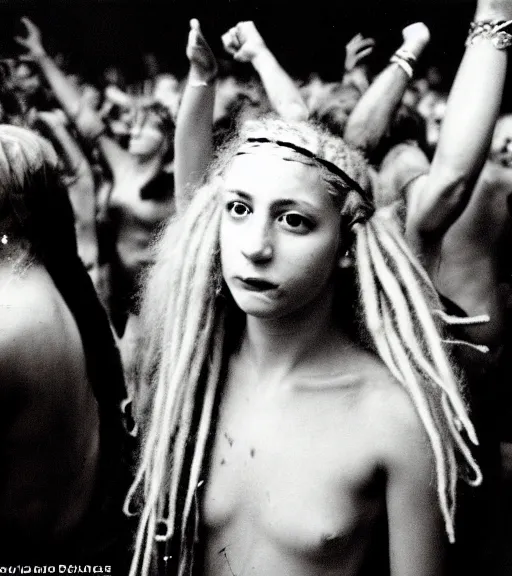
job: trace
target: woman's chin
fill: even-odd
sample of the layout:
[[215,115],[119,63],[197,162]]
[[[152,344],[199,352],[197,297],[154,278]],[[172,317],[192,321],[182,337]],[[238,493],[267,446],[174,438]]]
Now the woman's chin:
[[243,313],[249,316],[268,319],[271,318],[276,318],[280,316],[280,306],[276,306],[276,302],[269,300],[260,294],[247,293],[249,294],[232,294],[236,304]]

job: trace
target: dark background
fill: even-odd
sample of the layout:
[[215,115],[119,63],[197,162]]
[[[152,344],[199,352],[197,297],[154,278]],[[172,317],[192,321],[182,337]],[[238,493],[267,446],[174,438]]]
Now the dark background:
[[[200,19],[204,32],[217,54],[222,54],[220,35],[240,20],[254,20],[267,43],[283,65],[293,76],[305,78],[313,70],[328,80],[339,78],[343,65],[345,43],[357,32],[374,37],[379,44],[369,64],[374,70],[380,69],[401,40],[401,28],[420,19],[430,27],[432,38],[421,65],[434,64],[440,68],[449,87],[463,51],[463,44],[475,5],[474,1],[463,0],[304,0],[300,2],[287,0],[76,0],[30,1],[20,0],[0,1],[0,53],[7,57],[21,52],[11,38],[22,31],[19,22],[20,15],[27,15],[41,28],[45,45],[50,52],[60,52],[69,55],[70,64],[93,82],[107,65],[119,65],[133,81],[143,76],[142,53],[155,52],[165,69],[184,76],[187,69],[185,49],[189,18],[196,17]],[[505,105],[510,98],[510,86],[506,87]]]

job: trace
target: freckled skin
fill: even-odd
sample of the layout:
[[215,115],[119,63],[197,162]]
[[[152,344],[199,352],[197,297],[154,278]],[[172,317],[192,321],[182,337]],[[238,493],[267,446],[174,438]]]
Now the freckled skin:
[[[277,390],[271,390],[254,374],[248,376],[242,359],[234,359],[224,392],[203,504],[206,562],[203,574],[207,576],[228,576],[253,573],[265,576],[277,576],[281,574],[324,575],[386,574],[388,567],[377,554],[375,546],[386,546],[379,528],[386,511],[386,486],[381,471],[397,465],[399,450],[408,454],[407,468],[425,477],[417,481],[424,491],[418,505],[425,528],[432,531],[425,539],[428,544],[413,553],[425,567],[425,574],[436,574],[431,565],[440,562],[443,537],[435,491],[430,485],[432,471],[428,445],[408,399],[378,362],[361,352],[338,358],[352,375],[354,384],[347,386],[343,378],[332,378],[329,386],[311,390],[297,388],[292,379]],[[231,445],[222,430],[228,430],[234,441]],[[395,574],[422,573],[397,570]],[[432,547],[438,550],[429,556]]]
[[[317,171],[308,166],[295,162],[283,162],[279,156],[264,157],[260,165],[255,164],[259,157],[250,155],[236,157],[226,177],[225,203],[237,203],[231,208],[232,212],[245,206],[235,192],[241,189],[250,194],[252,199],[247,205],[248,215],[241,218],[232,214],[223,216],[220,236],[222,265],[224,278],[238,306],[248,314],[273,317],[286,315],[317,297],[331,278],[337,257],[340,238],[339,215],[330,196],[326,193]],[[240,290],[235,280],[235,276],[261,276],[270,281],[278,283],[279,287],[275,293],[256,296],[244,290]],[[307,217],[314,227],[314,234],[308,232],[306,224],[301,222],[289,224],[285,218],[295,214]],[[271,243],[274,255],[268,263],[257,254],[261,243]],[[294,208],[278,210],[278,201],[287,199],[294,200],[297,204]],[[246,174],[255,175],[250,180]]]

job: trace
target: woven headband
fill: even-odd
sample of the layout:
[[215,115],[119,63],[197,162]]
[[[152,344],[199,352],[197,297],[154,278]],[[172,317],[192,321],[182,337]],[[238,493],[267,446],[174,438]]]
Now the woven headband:
[[356,191],[364,198],[366,198],[367,194],[360,185],[343,170],[333,163],[315,155],[315,154],[306,148],[297,145],[290,142],[279,140],[274,140],[263,137],[249,137],[245,142],[252,143],[271,143],[291,149],[302,155],[312,159],[319,163],[341,179],[347,186]]

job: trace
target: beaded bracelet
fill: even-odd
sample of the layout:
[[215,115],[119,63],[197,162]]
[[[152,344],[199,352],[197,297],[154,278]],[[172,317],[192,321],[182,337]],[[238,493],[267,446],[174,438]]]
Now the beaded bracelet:
[[482,20],[473,22],[470,25],[468,36],[464,46],[468,47],[474,45],[484,40],[490,40],[494,47],[500,50],[504,50],[512,46],[512,35],[504,30],[508,26],[512,25],[512,20]]

